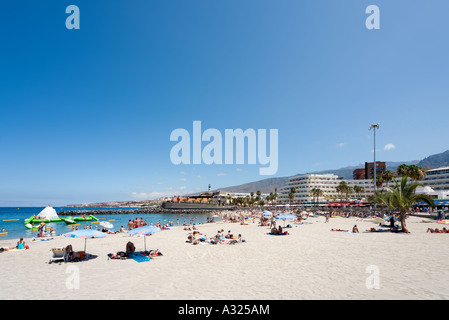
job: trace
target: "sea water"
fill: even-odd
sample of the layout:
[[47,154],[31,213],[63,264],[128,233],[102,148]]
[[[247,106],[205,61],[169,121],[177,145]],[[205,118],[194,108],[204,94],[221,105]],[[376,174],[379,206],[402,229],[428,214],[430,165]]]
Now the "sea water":
[[[165,225],[172,221],[176,226],[178,222],[180,225],[194,223],[205,223],[210,214],[169,214],[165,213],[137,214],[131,213],[129,214],[116,214],[94,215],[102,221],[107,221],[114,226],[108,230],[118,231],[123,226],[127,231],[127,225],[129,221],[137,218],[146,221],[148,225],[160,223]],[[0,235],[0,240],[26,238],[33,238],[37,237],[37,231],[33,231],[25,227],[24,220],[29,218],[33,215],[37,215],[46,207],[0,207],[0,229],[4,229],[7,235]],[[64,211],[80,211],[80,214],[90,215],[89,210],[132,210],[138,208],[78,208],[54,207],[57,213]],[[53,227],[57,236],[72,231],[72,227],[63,222],[47,223],[45,227]],[[92,221],[83,222],[79,221],[78,229],[83,229],[85,225],[92,225],[92,229],[104,228],[98,223],[91,224]],[[61,215],[60,218],[64,218],[69,217]],[[19,219],[18,221],[4,221],[7,220],[14,220]]]

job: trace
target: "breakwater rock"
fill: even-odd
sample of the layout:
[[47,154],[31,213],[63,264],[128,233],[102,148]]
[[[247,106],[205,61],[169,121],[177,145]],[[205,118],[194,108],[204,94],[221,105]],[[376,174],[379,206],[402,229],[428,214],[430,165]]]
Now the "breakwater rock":
[[[63,216],[76,216],[85,214],[97,216],[98,215],[113,215],[132,214],[136,215],[141,214],[197,214],[205,213],[204,214],[217,212],[217,208],[164,208],[161,206],[157,206],[155,207],[149,207],[134,209],[122,209],[124,210],[116,209],[102,209],[94,210],[96,209],[82,210],[64,210],[58,213],[58,215]],[[224,211],[233,209],[224,207],[219,209]]]

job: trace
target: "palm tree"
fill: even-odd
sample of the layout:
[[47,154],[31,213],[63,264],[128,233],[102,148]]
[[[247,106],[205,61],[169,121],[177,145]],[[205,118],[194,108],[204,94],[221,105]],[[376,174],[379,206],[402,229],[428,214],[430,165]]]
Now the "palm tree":
[[270,203],[270,201],[274,200],[273,199],[273,194],[271,191],[270,193],[266,198],[267,202]]
[[274,198],[273,199],[275,202],[276,204],[276,201],[279,196],[277,193],[277,186],[275,189],[274,196],[273,194]]
[[406,225],[405,221],[407,213],[414,207],[415,203],[423,201],[429,205],[429,206],[434,207],[434,202],[430,195],[422,194],[416,194],[415,191],[417,187],[423,186],[423,184],[416,182],[411,183],[407,185],[408,176],[406,175],[402,177],[400,184],[395,179],[396,186],[392,188],[387,188],[385,193],[379,193],[374,196],[373,199],[375,202],[384,204],[393,210],[398,210],[400,214],[400,218],[402,230],[406,231]]
[[401,164],[401,165],[397,167],[396,172],[397,175],[400,176],[404,176],[408,175],[409,171],[409,166],[405,164]]
[[310,190],[311,193],[314,198],[315,196],[315,203],[316,207],[318,205],[318,201],[319,197],[323,195],[323,191],[321,189],[317,188],[314,188]]
[[358,197],[358,195],[362,192],[361,190],[363,187],[356,185],[353,187],[354,192],[356,196],[357,199]]
[[385,195],[385,190],[380,190],[378,189],[374,191],[374,195],[369,197],[368,200],[369,202],[379,204],[381,207],[381,213],[383,214],[386,201],[387,202]]
[[290,201],[290,206],[291,204],[294,199],[294,195],[296,192],[296,188],[294,187],[293,186],[290,190],[290,191],[287,196],[288,196],[288,197]]
[[384,180],[383,176],[382,175],[377,177],[376,178],[376,188],[381,188],[383,186]]
[[352,194],[354,192],[353,188],[347,185],[344,191],[345,192],[345,196],[346,202],[348,202],[349,194]]
[[350,194],[354,192],[354,189],[348,185],[347,184],[345,181],[341,181],[339,185],[336,188],[336,190],[339,194],[340,192],[340,201],[341,203],[344,195],[346,202],[348,201],[349,195]]
[[421,167],[413,164],[411,165],[401,164],[397,169],[396,171],[398,175],[403,176],[407,176],[416,181],[424,179],[426,176],[425,170]]
[[349,187],[345,181],[341,181],[337,187],[336,186],[336,190],[339,194],[340,192],[340,202],[342,202],[343,196],[343,195],[347,193],[347,190]]
[[415,165],[410,165],[409,168],[409,177],[414,180],[416,181],[424,179],[426,176],[426,174],[422,167]]
[[395,175],[394,173],[388,170],[387,170],[383,172],[381,176],[383,181],[387,186],[388,184],[388,183],[394,179]]

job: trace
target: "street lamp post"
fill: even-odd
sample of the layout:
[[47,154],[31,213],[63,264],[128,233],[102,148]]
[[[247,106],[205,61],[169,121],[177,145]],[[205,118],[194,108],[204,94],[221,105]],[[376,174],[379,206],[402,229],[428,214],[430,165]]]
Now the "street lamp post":
[[374,181],[374,190],[375,192],[377,187],[376,184],[376,173],[377,169],[376,162],[376,129],[379,129],[379,124],[371,124],[369,128],[369,130],[373,130],[374,132]]

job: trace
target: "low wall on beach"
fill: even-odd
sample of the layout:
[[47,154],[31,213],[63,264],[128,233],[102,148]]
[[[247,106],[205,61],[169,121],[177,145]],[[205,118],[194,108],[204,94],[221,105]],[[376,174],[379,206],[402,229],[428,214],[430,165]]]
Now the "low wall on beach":
[[231,210],[235,209],[235,206],[219,206],[215,204],[202,204],[196,203],[176,202],[166,202],[162,203],[162,208],[166,209],[177,210],[207,210],[211,211],[216,210]]

